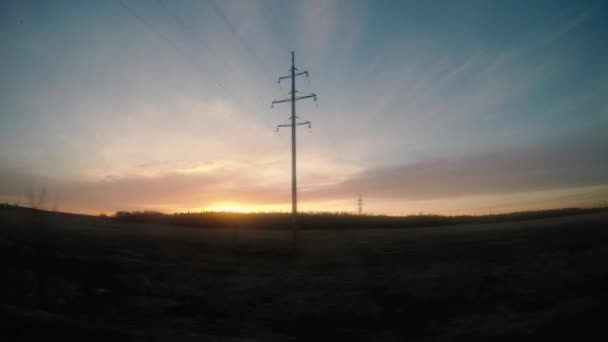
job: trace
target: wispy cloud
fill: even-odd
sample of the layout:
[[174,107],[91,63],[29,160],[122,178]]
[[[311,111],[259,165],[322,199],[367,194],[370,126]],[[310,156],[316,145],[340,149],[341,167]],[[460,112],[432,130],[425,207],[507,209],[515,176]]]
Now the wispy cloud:
[[[3,185],[3,196],[12,196],[47,178],[65,191],[64,201],[114,209],[133,206],[190,206],[224,198],[268,203],[287,202],[290,136],[274,134],[274,127],[289,116],[289,107],[268,108],[273,98],[284,98],[288,89],[277,87],[276,79],[289,69],[289,51],[295,48],[298,67],[311,71],[311,83],[299,78],[298,89],[319,93],[319,103],[298,103],[298,114],[314,123],[311,134],[300,131],[298,146],[302,198],[309,203],[338,203],[360,190],[387,200],[425,201],[464,195],[476,196],[600,184],[605,167],[600,146],[605,146],[607,48],[603,41],[607,28],[603,1],[581,4],[541,2],[522,12],[519,4],[445,4],[440,8],[424,3],[353,1],[254,1],[127,2],[131,12],[113,2],[36,4],[16,3],[2,4],[2,55],[6,73],[0,82],[1,123],[0,128],[0,154],[12,161],[6,165],[28,165],[9,176],[5,168],[2,178],[19,185]],[[568,163],[558,159],[564,149]],[[594,159],[580,159],[592,152]]]
[[544,190],[608,185],[608,161],[605,157],[605,144],[593,145],[561,145],[516,150],[498,151],[459,158],[431,160],[407,165],[387,167],[366,171],[344,182],[309,195],[311,197],[340,198],[349,198],[358,191],[363,192],[372,197],[408,200],[424,200],[476,195],[501,194]]

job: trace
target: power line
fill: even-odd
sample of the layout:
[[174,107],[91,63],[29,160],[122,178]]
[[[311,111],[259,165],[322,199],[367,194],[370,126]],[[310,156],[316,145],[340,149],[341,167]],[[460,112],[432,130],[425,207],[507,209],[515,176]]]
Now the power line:
[[207,0],[213,10],[216,14],[228,28],[231,33],[251,56],[253,57],[252,59],[261,67],[263,72],[268,72],[269,70],[267,65],[258,55],[255,51],[251,46],[248,41],[241,36],[238,31],[230,21],[226,15],[214,0]]
[[[269,68],[262,58],[261,59],[251,46],[247,40],[243,38],[234,25],[230,21],[228,17],[220,7],[214,0],[208,0],[208,2],[214,12],[228,28],[230,32],[249,54],[252,58],[261,68],[261,72],[265,73],[270,72]],[[264,103],[264,101],[258,92],[256,96],[261,103]]]
[[[118,4],[141,23],[154,34],[167,43],[196,69],[209,78],[213,78],[214,79],[213,83],[226,92],[228,92],[228,88],[220,81],[197,62],[196,59],[191,58],[190,53],[186,50],[182,48],[177,44],[168,36],[164,34],[146,19],[137,13],[133,8],[129,6],[122,0],[116,0]],[[186,23],[178,16],[172,13],[162,1],[158,0],[161,9],[167,13],[178,25],[190,32],[195,39],[208,51],[211,50],[203,39],[199,36],[194,28]],[[234,99],[246,107],[250,107],[251,105],[242,94],[243,93],[232,93]],[[220,58],[228,70],[233,68]],[[263,101],[258,94],[257,98],[261,102]]]
[[308,71],[296,71],[298,70],[295,66],[295,52],[291,51],[291,57],[292,61],[289,75],[280,77],[278,80],[279,84],[283,79],[291,79],[291,97],[283,100],[276,100],[272,102],[272,107],[276,104],[290,102],[291,104],[291,114],[290,123],[277,125],[277,132],[280,128],[287,127],[291,127],[291,136],[292,144],[291,148],[292,156],[292,218],[293,250],[295,251],[297,247],[297,227],[296,223],[297,211],[297,198],[296,155],[296,126],[306,125],[310,128],[312,122],[301,119],[296,115],[296,101],[311,98],[317,101],[317,95],[313,93],[304,95],[296,96],[298,92],[296,89],[296,77],[304,75],[308,77],[309,75]]
[[[179,26],[180,26],[191,34],[202,46],[207,51],[211,51],[211,49],[205,41],[201,38],[196,30],[190,25],[185,22],[181,17],[170,10],[162,0],[156,0],[162,10]],[[231,69],[232,66],[228,65],[223,59],[219,59],[224,65],[227,69]]]
[[[156,35],[162,40],[168,44],[194,67],[200,71],[204,71],[202,67],[196,63],[190,58],[189,53],[182,48],[166,35],[164,34],[148,21],[143,17],[138,14],[133,8],[129,6],[122,0],[116,0],[118,4],[147,28],[151,32]],[[222,83],[216,80],[215,84],[227,92],[228,90]],[[208,76],[210,74],[204,73]]]
[[[157,0],[157,2],[165,13],[172,18],[175,23],[190,34],[206,51],[213,51],[214,49],[210,48],[208,43],[202,38],[197,30],[193,26],[189,24],[180,16],[173,11],[169,9],[163,0]],[[226,70],[230,70],[234,69],[233,65],[229,65],[224,58],[219,58],[219,60],[224,66]],[[220,17],[226,22],[228,21],[222,11],[220,16],[217,12],[220,10],[216,8],[216,4],[212,3],[213,8]],[[265,103],[258,92],[256,97],[260,103]],[[246,105],[246,101],[241,97],[240,93],[236,93],[236,96],[240,98],[241,102],[245,103]],[[218,82],[222,89],[227,90],[222,84]],[[254,59],[259,60],[258,56],[254,54]],[[236,29],[232,28],[231,30],[233,31]],[[227,25],[231,25],[228,22]]]

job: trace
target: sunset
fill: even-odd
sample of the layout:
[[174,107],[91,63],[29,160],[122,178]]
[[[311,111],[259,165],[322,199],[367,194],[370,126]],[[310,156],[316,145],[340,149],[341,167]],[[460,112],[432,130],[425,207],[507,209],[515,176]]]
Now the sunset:
[[15,323],[16,336],[28,340],[31,326],[62,339],[129,340],[212,340],[463,340],[544,340],[559,336],[559,322],[571,322],[573,332],[583,330],[595,309],[605,313],[606,296],[598,290],[607,284],[608,170],[608,2],[603,0],[455,1],[363,0],[31,0],[0,3],[0,247],[4,252],[11,279],[0,305],[0,319]]
[[55,205],[63,211],[94,214],[124,210],[157,210],[166,212],[221,207],[225,202],[241,211],[290,210],[290,132],[274,130],[289,117],[289,106],[269,106],[273,100],[286,97],[290,87],[275,80],[289,72],[291,50],[297,53],[296,65],[311,75],[298,81],[298,90],[319,94],[319,101],[300,101],[297,114],[312,122],[312,129],[300,128],[298,143],[300,208],[305,211],[354,211],[357,195],[362,192],[368,212],[379,214],[407,214],[429,212],[438,214],[503,212],[515,210],[601,205],[608,197],[608,138],[606,14],[603,2],[564,3],[540,2],[529,8],[523,3],[445,3],[437,9],[431,4],[356,2],[341,7],[339,2],[205,1],[57,1],[46,3],[9,2],[3,5],[3,54],[0,192],[1,200],[26,204],[28,193],[47,189],[47,207]]

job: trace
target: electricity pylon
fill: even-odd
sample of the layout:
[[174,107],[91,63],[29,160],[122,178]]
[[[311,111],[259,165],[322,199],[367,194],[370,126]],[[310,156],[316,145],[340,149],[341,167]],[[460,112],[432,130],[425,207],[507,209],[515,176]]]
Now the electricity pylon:
[[317,95],[313,93],[304,95],[296,96],[298,92],[296,89],[296,77],[304,75],[304,76],[309,77],[308,71],[296,71],[298,70],[295,66],[295,52],[292,50],[291,55],[292,63],[289,75],[280,77],[278,83],[285,79],[291,79],[291,97],[286,99],[273,101],[271,107],[279,103],[291,102],[291,113],[290,122],[286,124],[281,124],[277,126],[277,131],[283,127],[291,127],[292,173],[292,222],[293,242],[294,250],[297,245],[297,227],[296,223],[297,211],[297,199],[296,154],[296,126],[306,125],[310,128],[312,122],[300,119],[296,114],[296,101],[311,98],[317,101]]
[[359,194],[358,197],[357,201],[358,213],[360,215],[362,215],[363,211],[363,200],[361,194]]

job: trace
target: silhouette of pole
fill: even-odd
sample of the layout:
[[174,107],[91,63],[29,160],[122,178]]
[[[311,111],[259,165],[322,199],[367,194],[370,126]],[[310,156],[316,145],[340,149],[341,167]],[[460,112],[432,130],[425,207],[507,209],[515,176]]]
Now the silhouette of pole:
[[[291,127],[292,172],[292,218],[291,216],[292,225],[293,243],[294,251],[297,246],[297,224],[296,220],[297,216],[297,163],[296,140],[296,126],[304,125],[308,125],[309,129],[311,126],[311,121],[301,120],[296,114],[296,101],[305,99],[312,98],[316,101],[317,95],[313,93],[300,96],[295,96],[298,92],[296,89],[296,77],[303,75],[309,77],[308,71],[296,71],[298,70],[295,65],[295,52],[291,51],[291,63],[290,74],[279,78],[278,81],[280,84],[281,80],[291,78],[291,87],[290,98],[281,100],[276,100],[272,102],[272,107],[277,103],[291,102],[291,116],[288,124],[282,124],[277,126],[277,131],[283,127]],[[297,122],[299,118],[301,121]]]
[[362,215],[363,209],[363,200],[361,194],[360,195],[359,193],[357,202],[358,210],[358,214],[361,215]]
[[292,138],[292,225],[294,233],[294,241],[296,240],[295,235],[297,231],[296,223],[297,209],[297,183],[296,160],[296,124],[295,126],[296,108],[295,92],[296,87],[295,66],[295,53],[293,50],[291,53],[292,60],[291,73],[291,118],[292,126],[291,124]]

